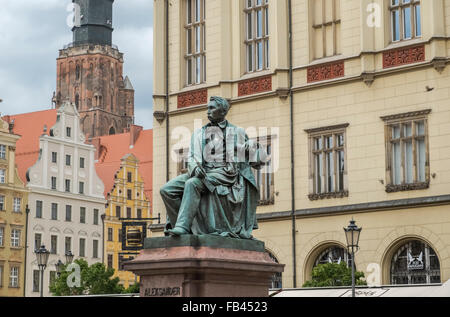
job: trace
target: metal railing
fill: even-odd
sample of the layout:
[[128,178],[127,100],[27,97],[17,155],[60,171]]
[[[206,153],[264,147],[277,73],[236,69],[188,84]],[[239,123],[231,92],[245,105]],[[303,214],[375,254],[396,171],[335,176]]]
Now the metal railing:
[[[71,43],[64,45],[63,48],[64,50],[70,48],[72,48],[79,45],[91,45],[87,43],[83,43],[79,44],[75,42],[71,42]],[[113,49],[118,50],[119,50],[117,45],[113,44],[110,45]]]

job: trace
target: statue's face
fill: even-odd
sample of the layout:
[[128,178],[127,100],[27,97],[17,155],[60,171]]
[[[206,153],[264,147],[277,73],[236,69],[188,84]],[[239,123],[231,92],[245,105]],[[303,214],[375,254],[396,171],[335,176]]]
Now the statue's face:
[[221,122],[225,119],[225,115],[223,110],[221,106],[220,106],[214,101],[210,101],[207,108],[208,109],[207,112],[208,119],[213,123],[217,123]]

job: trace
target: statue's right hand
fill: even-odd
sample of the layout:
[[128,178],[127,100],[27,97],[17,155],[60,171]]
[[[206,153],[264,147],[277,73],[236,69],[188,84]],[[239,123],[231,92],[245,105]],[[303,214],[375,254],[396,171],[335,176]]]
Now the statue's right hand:
[[195,176],[201,179],[205,178],[206,176],[205,172],[200,168],[198,166],[195,170]]

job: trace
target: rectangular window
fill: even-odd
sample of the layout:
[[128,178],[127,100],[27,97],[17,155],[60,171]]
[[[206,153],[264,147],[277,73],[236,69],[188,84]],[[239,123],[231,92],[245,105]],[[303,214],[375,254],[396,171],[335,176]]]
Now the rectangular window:
[[112,254],[108,254],[108,257],[107,262],[108,268],[113,268],[113,256]]
[[72,211],[72,206],[70,205],[66,205],[66,215],[65,220],[70,222],[71,221]]
[[419,37],[421,37],[422,33],[421,24],[421,7],[420,0],[390,0],[390,4],[389,11],[390,9],[391,31],[391,38],[392,42],[407,40]]
[[56,271],[50,271],[49,274],[49,285],[52,285],[54,282],[56,278]]
[[53,177],[52,175],[51,180],[51,188],[52,190],[56,190],[56,177]]
[[58,212],[58,205],[56,203],[52,203],[51,206],[51,220],[57,220],[58,218],[57,214]]
[[1,195],[0,196],[0,211],[4,211],[5,209],[5,196]]
[[85,223],[86,221],[86,208],[84,207],[80,207],[80,223]]
[[98,240],[93,240],[93,258],[98,258]]
[[32,291],[35,292],[40,292],[40,271],[38,270],[33,270],[33,286]]
[[0,159],[6,159],[6,146],[4,145],[0,145]]
[[20,240],[21,230],[17,229],[12,229],[11,232],[11,247],[20,247]]
[[122,242],[122,229],[118,229],[118,242]]
[[4,244],[4,234],[5,230],[4,232],[4,227],[0,227],[0,246],[3,246]]
[[132,214],[131,209],[130,207],[127,207],[127,218],[132,218]]
[[70,250],[70,252],[72,251],[71,246],[71,237],[65,237],[65,254],[67,254]]
[[310,145],[310,190],[309,199],[314,200],[328,198],[340,198],[349,196],[346,183],[347,174],[346,169],[346,138],[345,136],[347,124],[342,125],[306,130],[309,135]]
[[0,265],[0,288],[3,287],[3,277],[4,267],[1,263]]
[[116,206],[116,216],[117,218],[121,218],[121,207],[120,206]]
[[19,267],[11,267],[10,274],[10,287],[14,288],[18,288],[19,286]]
[[4,169],[0,169],[0,183],[5,183],[6,181],[6,170]]
[[65,182],[65,190],[66,192],[70,192],[70,180],[66,179]]
[[184,148],[177,151],[176,151],[178,163],[177,171],[177,175],[179,175],[184,174],[188,172],[188,160],[189,150],[188,148]]
[[142,210],[141,209],[137,209],[137,218],[140,219],[142,218]]
[[84,168],[85,166],[85,159],[82,157],[80,157],[80,168]]
[[70,127],[66,127],[66,135],[67,137],[71,137],[71,128]]
[[382,117],[386,125],[386,151],[387,155],[386,162],[387,182],[386,191],[390,192],[406,190],[425,189],[429,187],[429,180],[428,129],[427,116],[430,110],[420,111],[397,115]]
[[36,250],[40,249],[40,248],[42,244],[42,234],[38,233],[36,233],[34,239],[35,243],[34,244],[34,250]]
[[54,235],[52,235],[51,238],[51,244],[50,253],[53,254],[57,254],[57,239],[58,237]]
[[246,29],[245,31],[246,63],[247,64],[246,71],[251,72],[263,70],[269,68],[269,13],[268,0],[246,0],[245,3],[244,14],[246,19],[245,24]]
[[132,200],[132,190],[131,189],[127,189],[127,198],[128,200]]
[[259,195],[260,193],[259,201],[259,205],[265,205],[274,204],[274,176],[272,155],[273,151],[272,140],[275,137],[269,136],[263,137],[256,140],[260,145],[266,152],[269,158],[266,163],[260,170],[252,169],[255,179],[257,185],[259,189]]
[[66,166],[71,166],[71,155],[66,155]]
[[79,194],[84,194],[84,182],[79,182]]
[[185,29],[186,51],[185,55],[186,71],[186,86],[202,83],[206,81],[206,60],[205,51],[206,49],[205,44],[206,40],[205,31],[205,0],[185,0],[186,6],[186,22],[184,27]]
[[108,228],[108,241],[113,241],[113,228]]
[[85,244],[86,240],[84,238],[80,238],[79,243],[79,256],[81,257],[85,257]]
[[36,202],[36,218],[42,218],[43,202],[38,200]]
[[52,152],[52,163],[57,163],[57,152]]
[[98,225],[99,223],[99,211],[98,209],[94,209],[93,218],[93,223],[94,225]]
[[13,211],[17,213],[21,212],[21,198],[15,197],[14,196],[13,203]]
[[131,172],[127,172],[127,182],[130,183],[132,182],[132,173]]
[[313,59],[317,59],[337,55],[341,53],[340,40],[341,27],[340,8],[340,4],[341,0],[310,0],[312,28],[312,38],[311,42]]

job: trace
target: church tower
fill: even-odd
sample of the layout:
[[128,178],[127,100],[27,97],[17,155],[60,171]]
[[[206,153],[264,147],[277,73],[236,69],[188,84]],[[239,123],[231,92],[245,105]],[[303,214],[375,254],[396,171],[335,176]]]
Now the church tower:
[[60,51],[57,60],[57,89],[53,101],[57,109],[67,100],[75,104],[81,118],[82,129],[87,138],[122,133],[128,129],[134,120],[134,89],[128,77],[123,78],[123,55],[112,42],[113,29],[112,24],[113,0],[73,0],[76,7],[75,13],[79,12],[79,23],[73,27],[73,42],[66,46]]

